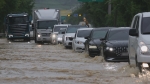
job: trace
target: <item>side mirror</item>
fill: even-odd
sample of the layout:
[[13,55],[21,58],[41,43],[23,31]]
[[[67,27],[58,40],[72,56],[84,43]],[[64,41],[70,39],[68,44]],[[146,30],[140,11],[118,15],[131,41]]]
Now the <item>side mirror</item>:
[[130,29],[129,31],[129,35],[132,36],[138,36],[137,30],[135,29]]
[[89,37],[88,35],[87,37],[83,37],[86,39],[90,38]]

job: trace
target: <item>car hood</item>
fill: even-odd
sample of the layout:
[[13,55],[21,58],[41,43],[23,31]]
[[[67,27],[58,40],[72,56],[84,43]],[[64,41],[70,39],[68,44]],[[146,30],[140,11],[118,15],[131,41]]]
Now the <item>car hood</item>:
[[70,37],[74,37],[75,35],[75,33],[66,33],[65,36]]
[[87,40],[84,38],[77,38],[74,40],[84,42]]
[[120,41],[117,40],[113,41],[107,41],[106,45],[107,43],[107,46],[116,47],[128,46],[128,40],[124,40]]

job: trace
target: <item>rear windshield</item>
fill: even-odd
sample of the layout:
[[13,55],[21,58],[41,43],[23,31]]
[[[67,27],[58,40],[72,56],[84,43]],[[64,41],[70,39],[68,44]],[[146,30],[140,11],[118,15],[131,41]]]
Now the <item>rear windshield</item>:
[[141,33],[144,34],[150,34],[150,17],[144,17],[142,20]]
[[67,28],[67,26],[55,26],[54,28],[54,32],[60,32],[58,31],[62,28]]
[[78,26],[70,26],[69,28],[68,26],[66,33],[76,33],[77,29],[82,28],[86,28],[88,27]]
[[78,37],[86,37],[90,35],[91,30],[79,30],[77,36]]
[[92,38],[95,39],[99,39],[97,38],[101,39],[99,38],[104,38],[108,30],[95,30],[97,31],[93,31],[92,34]]
[[129,34],[129,29],[125,29],[121,30],[113,30],[109,32],[109,35],[108,40],[128,40]]

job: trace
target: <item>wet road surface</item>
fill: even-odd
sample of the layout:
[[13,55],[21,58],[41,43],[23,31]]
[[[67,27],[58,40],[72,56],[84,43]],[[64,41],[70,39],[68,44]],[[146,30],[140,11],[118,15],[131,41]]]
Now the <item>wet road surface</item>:
[[64,49],[63,45],[35,44],[34,41],[29,42],[31,43],[25,42],[13,42],[9,43],[6,39],[0,39],[0,84],[150,84],[149,77],[149,76],[138,75],[138,71],[136,68],[130,67],[129,68],[128,63],[112,63],[104,62],[103,58],[99,56],[97,56],[93,58],[89,57],[86,53],[78,53],[74,52],[70,49]]

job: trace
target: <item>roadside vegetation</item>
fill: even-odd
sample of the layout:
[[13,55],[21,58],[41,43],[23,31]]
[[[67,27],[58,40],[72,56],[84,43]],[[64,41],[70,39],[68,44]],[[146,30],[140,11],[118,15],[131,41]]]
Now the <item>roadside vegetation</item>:
[[[146,12],[150,11],[150,1],[148,0],[111,0],[111,14],[108,14],[108,1],[110,0],[105,0],[102,2],[86,2],[82,3],[81,7],[72,13],[73,14],[77,13],[78,14],[83,14],[81,15],[85,14],[87,19],[92,25],[96,27],[107,26],[130,26],[131,21],[133,17],[136,13],[142,12]],[[75,18],[72,16],[74,15],[70,16],[67,20],[67,22],[74,23],[75,21],[75,24],[79,22],[77,21],[81,21],[83,17]]]

